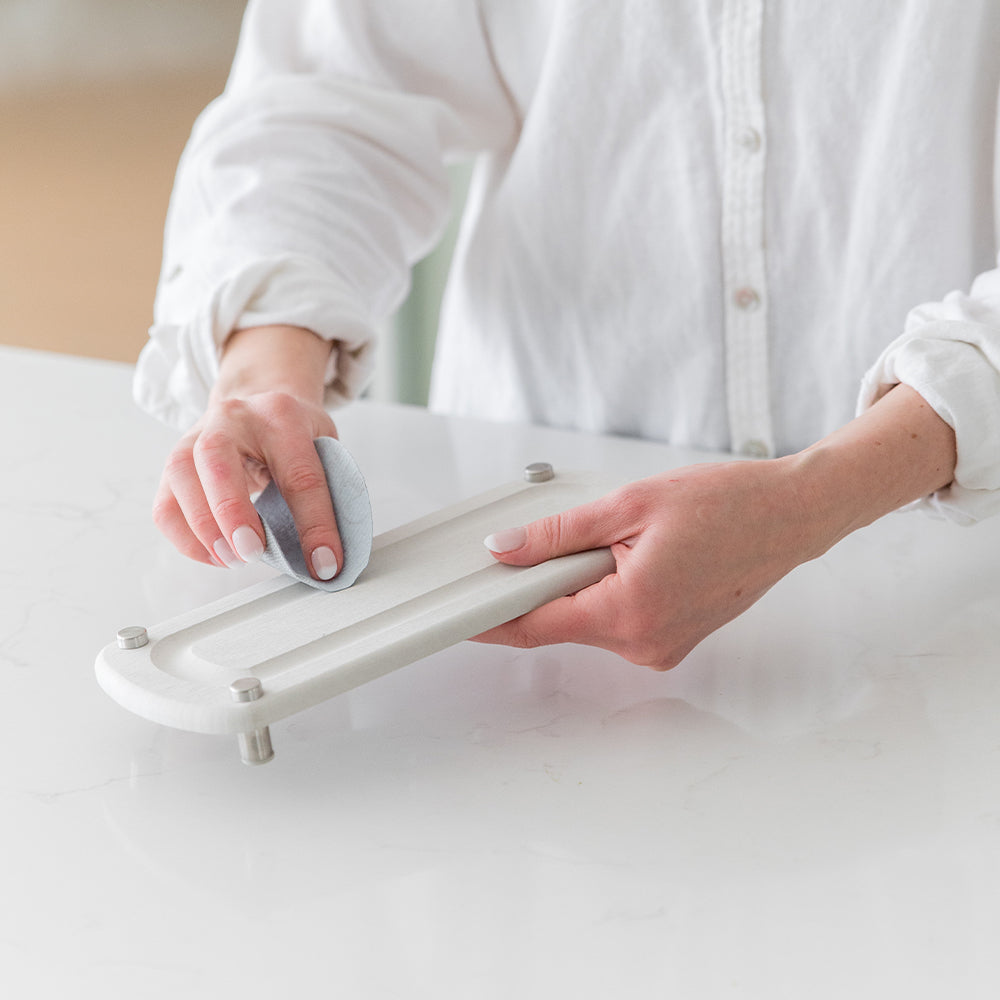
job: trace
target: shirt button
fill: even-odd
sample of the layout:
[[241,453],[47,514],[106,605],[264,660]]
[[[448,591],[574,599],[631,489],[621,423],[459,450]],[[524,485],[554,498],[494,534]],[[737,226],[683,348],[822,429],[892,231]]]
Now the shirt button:
[[758,308],[761,302],[759,293],[752,287],[747,286],[737,289],[733,294],[732,299],[736,307],[745,311],[752,311]]
[[770,450],[764,442],[757,439],[753,439],[744,443],[740,450],[743,455],[750,458],[767,458],[770,454]]
[[760,133],[755,129],[751,127],[747,127],[740,132],[738,136],[738,144],[748,153],[756,153],[761,149],[762,140]]

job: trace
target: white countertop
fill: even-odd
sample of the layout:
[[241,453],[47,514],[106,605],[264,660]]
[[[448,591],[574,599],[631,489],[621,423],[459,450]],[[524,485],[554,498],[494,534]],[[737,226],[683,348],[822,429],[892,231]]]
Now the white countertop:
[[[151,497],[173,435],[133,409],[125,366],[0,348],[2,419],[0,662],[5,707],[0,760],[0,996],[15,998],[315,997],[498,1000],[562,997],[801,998],[996,998],[1000,987],[1000,520],[966,530],[907,513],[885,519],[792,574],[744,616],[709,638],[674,672],[659,675],[597,650],[567,646],[528,652],[464,643],[271,727],[278,756],[263,768],[243,767],[232,740],[165,729],[127,713],[96,687],[93,658],[122,625],[155,623],[271,575],[264,567],[224,572],[187,562],[158,537],[148,518]],[[366,471],[380,531],[512,479],[531,461],[638,476],[692,460],[692,455],[648,444],[528,428],[440,419],[414,409],[361,404],[339,416],[342,437]]]

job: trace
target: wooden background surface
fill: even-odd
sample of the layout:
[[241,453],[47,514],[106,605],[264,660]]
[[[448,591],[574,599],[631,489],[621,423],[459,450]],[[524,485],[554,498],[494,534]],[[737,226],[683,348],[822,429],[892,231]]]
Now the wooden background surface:
[[0,292],[0,342],[132,362],[146,339],[160,257],[164,216],[177,160],[197,114],[223,87],[242,15],[243,0],[75,0],[71,7],[46,0],[14,0],[0,9]]

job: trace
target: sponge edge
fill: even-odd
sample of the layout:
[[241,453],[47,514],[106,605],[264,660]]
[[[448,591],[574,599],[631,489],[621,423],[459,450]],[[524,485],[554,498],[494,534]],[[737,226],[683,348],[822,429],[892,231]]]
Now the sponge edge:
[[343,564],[338,575],[328,581],[315,580],[310,574],[290,509],[273,480],[256,500],[255,506],[263,524],[266,544],[261,561],[314,588],[333,592],[351,586],[368,564],[373,543],[373,526],[371,505],[366,483],[353,457],[338,440],[328,437],[315,439],[314,444],[325,472],[344,552]]

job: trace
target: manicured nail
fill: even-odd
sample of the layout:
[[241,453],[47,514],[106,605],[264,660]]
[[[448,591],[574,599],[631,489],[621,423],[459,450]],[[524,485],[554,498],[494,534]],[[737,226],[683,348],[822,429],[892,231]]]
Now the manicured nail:
[[519,548],[524,545],[527,539],[527,533],[523,526],[505,530],[487,536],[484,542],[485,546],[491,551],[497,553],[505,553]]
[[338,563],[335,554],[329,547],[323,546],[314,550],[312,556],[312,562],[313,568],[318,578],[322,580],[329,580],[333,578],[338,571]]
[[229,568],[233,568],[241,564],[240,560],[235,554],[226,542],[224,538],[220,538],[213,544],[213,551],[220,562],[225,566]]
[[263,553],[263,544],[255,531],[245,524],[234,531],[232,537],[232,546],[239,557],[246,563],[258,561]]

